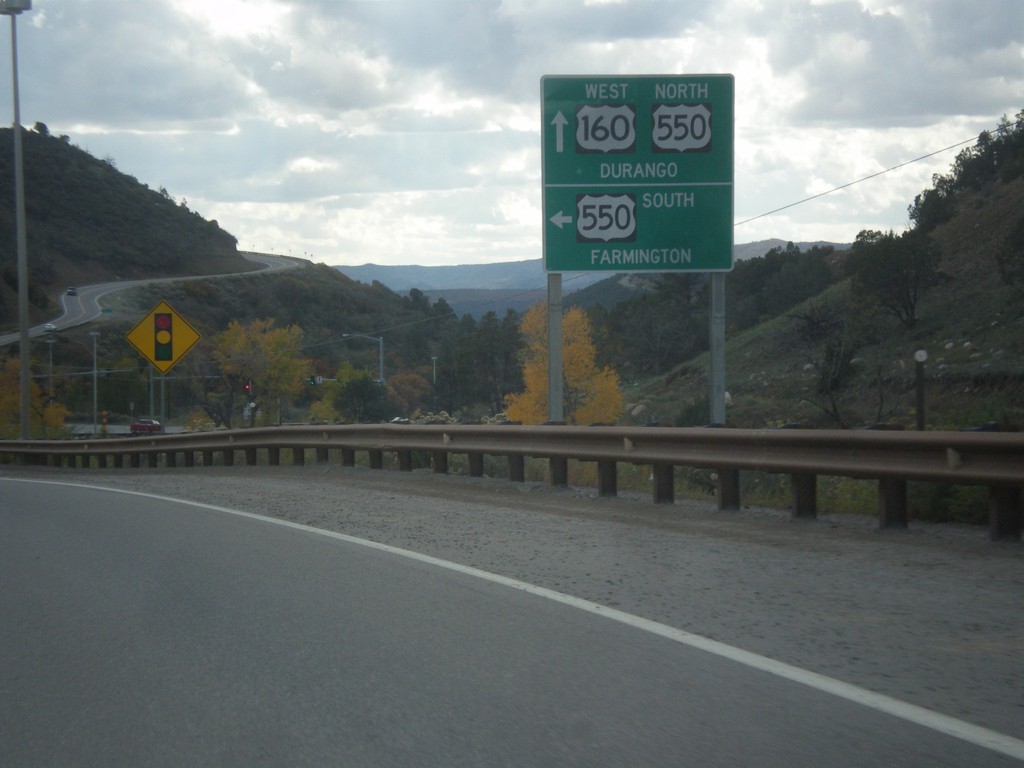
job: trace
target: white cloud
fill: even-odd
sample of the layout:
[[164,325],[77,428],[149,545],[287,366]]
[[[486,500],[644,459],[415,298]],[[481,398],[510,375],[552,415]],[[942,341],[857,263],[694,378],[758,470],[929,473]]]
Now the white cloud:
[[[739,0],[693,5],[671,0],[181,0],[36,1],[19,30],[23,123],[43,123],[152,187],[163,187],[236,235],[242,247],[304,255],[330,263],[458,263],[534,258],[541,256],[539,79],[544,74],[733,73],[736,78],[736,220],[742,221],[973,136],[1024,107],[1024,4],[977,0],[967,14],[958,0]],[[862,229],[899,229],[906,224],[906,206],[956,155],[948,153],[736,228],[737,242],[766,238],[851,240]],[[10,103],[9,78],[0,77],[0,103]]]

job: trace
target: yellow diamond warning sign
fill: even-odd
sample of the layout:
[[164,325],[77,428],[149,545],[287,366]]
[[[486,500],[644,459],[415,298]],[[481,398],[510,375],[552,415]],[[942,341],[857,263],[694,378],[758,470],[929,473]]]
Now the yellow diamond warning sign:
[[126,335],[127,341],[155,367],[162,373],[167,373],[201,338],[200,334],[165,302],[162,301]]

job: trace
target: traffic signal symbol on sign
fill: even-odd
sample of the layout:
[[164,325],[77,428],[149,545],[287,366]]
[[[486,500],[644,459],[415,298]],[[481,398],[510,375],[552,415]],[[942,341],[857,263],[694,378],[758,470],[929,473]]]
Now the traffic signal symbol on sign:
[[167,373],[202,337],[182,316],[178,314],[165,302],[161,301],[125,336],[126,340],[144,357],[163,374]]
[[154,361],[173,361],[173,315],[169,313],[154,313]]

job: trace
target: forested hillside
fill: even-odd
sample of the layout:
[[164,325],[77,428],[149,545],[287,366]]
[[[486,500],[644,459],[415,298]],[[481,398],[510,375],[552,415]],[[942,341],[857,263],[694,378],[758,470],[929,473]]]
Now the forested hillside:
[[[213,274],[254,268],[237,254],[235,237],[188,208],[186,201],[177,202],[163,189],[153,190],[117,170],[114,159],[100,160],[73,145],[67,136],[53,137],[45,125],[40,122],[31,130],[22,129],[27,243],[33,321],[38,322],[53,313],[52,297],[69,285],[107,280],[194,274]],[[0,326],[10,327],[16,320],[17,272],[16,268],[13,145],[11,128],[0,130],[0,242]]]
[[[728,275],[727,421],[734,426],[759,427],[797,423],[809,426],[850,427],[881,423],[912,428],[916,421],[914,352],[926,351],[926,423],[929,428],[1024,427],[1024,117],[1023,112],[960,153],[947,174],[942,174],[908,206],[909,229],[904,233],[861,231],[849,253],[772,254]],[[670,367],[640,370],[627,396],[635,420],[701,425],[709,419],[706,353]],[[694,333],[672,343],[706,344],[699,318],[706,317],[706,291],[692,282],[689,291],[670,291],[680,312],[692,304]],[[793,305],[802,291],[811,291],[810,298]]]
[[[928,427],[956,428],[989,423],[1024,425],[1024,119],[1019,116],[959,155],[948,173],[909,203],[907,233],[861,231],[850,251],[788,244],[739,263],[727,277],[727,420],[734,426],[760,427],[784,424],[851,427],[880,423],[905,427],[914,425],[914,351],[927,351]],[[123,337],[159,299],[169,301],[204,337],[166,382],[172,419],[203,411],[218,423],[237,423],[252,400],[262,420],[375,420],[442,411],[464,421],[499,415],[512,394],[523,391],[524,340],[518,312],[458,316],[444,300],[433,302],[419,289],[403,297],[380,284],[357,284],[331,267],[306,263],[282,274],[192,280],[118,295],[98,324],[56,334],[48,350],[34,344],[36,377],[43,380],[43,353],[53,354],[52,397],[79,415],[90,411],[92,344],[87,332],[98,329],[99,405],[114,421],[150,409],[149,368]],[[227,272],[240,269],[234,238],[181,203],[118,172],[112,160],[99,161],[38,126],[25,134],[29,235],[33,279],[54,297],[66,285],[133,277]],[[628,276],[630,290],[586,304],[598,369],[615,371],[626,395],[623,421],[690,425],[707,423],[708,286],[705,275]],[[269,345],[286,343],[292,384],[277,386],[268,368],[250,365]],[[2,296],[9,315],[14,307],[13,247],[3,252]],[[0,228],[13,244],[11,192],[0,185]],[[56,315],[45,291],[34,292],[38,318]],[[615,289],[615,279],[581,292]],[[377,381],[382,346],[386,383]],[[0,164],[6,161],[0,132]]]

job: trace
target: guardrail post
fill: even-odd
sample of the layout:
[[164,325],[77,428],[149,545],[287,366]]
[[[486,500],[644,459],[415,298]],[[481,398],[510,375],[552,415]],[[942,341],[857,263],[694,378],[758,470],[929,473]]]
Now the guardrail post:
[[213,459],[214,451],[211,449],[204,449],[202,452],[202,460],[203,466],[208,467],[213,466]]
[[271,466],[280,466],[280,448],[276,446],[268,447],[268,464]]
[[1024,511],[1021,504],[1022,498],[1021,487],[1009,486],[990,486],[990,536],[992,540],[1003,540],[1020,541],[1022,537],[1022,522],[1024,522]]
[[550,485],[559,487],[568,485],[568,459],[564,457],[551,457],[549,460],[550,474]]
[[399,467],[399,471],[404,472],[412,472],[412,450],[403,449],[397,451]]
[[193,468],[195,465],[195,452],[191,450],[184,451],[184,460],[186,468]]
[[815,518],[817,513],[816,500],[817,475],[804,473],[791,474],[792,508],[792,518]]
[[509,475],[510,482],[525,482],[525,458],[522,454],[508,455]]
[[674,503],[674,465],[659,463],[652,466],[653,482],[653,502],[656,504],[670,504]]
[[613,461],[597,461],[599,496],[604,497],[615,497],[617,494],[617,462]]
[[886,477],[879,479],[878,494],[879,527],[883,529],[905,529],[908,525],[907,481],[896,478]]
[[293,466],[304,466],[305,462],[305,449],[300,447],[295,447],[292,449],[293,457]]
[[433,470],[435,474],[447,474],[449,469],[448,453],[445,451],[433,451],[432,456]]
[[226,467],[234,466],[234,449],[229,447],[223,450],[223,465]]
[[369,453],[370,469],[381,470],[383,469],[383,451],[379,449],[370,449]]
[[355,467],[355,450],[351,448],[343,447],[341,449],[341,458],[342,466],[347,467]]
[[327,446],[318,446],[316,449],[316,462],[319,464],[324,464],[328,463],[329,459],[329,454]]
[[717,469],[717,503],[719,511],[736,510],[740,509],[740,493],[739,470],[734,468]]
[[176,452],[172,450],[165,452],[165,468],[176,468]]
[[97,457],[97,469],[107,469],[107,455],[103,453],[100,453],[96,455]]
[[245,462],[246,466],[253,466],[257,465],[257,449],[254,447],[248,447],[244,449]]
[[118,469],[123,468],[123,454],[113,454],[113,466]]
[[484,455],[479,453],[469,453],[468,456],[469,469],[471,477],[482,477],[484,473]]

